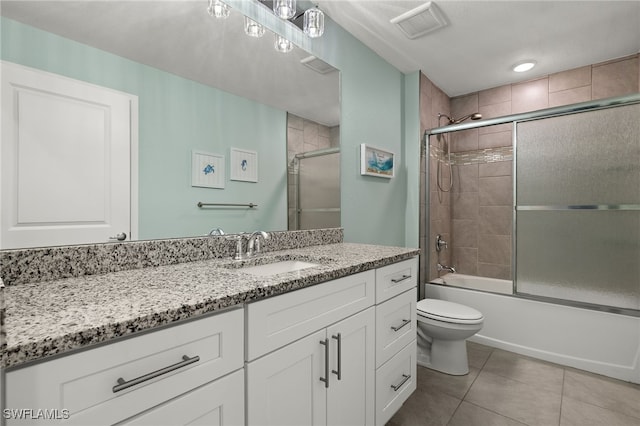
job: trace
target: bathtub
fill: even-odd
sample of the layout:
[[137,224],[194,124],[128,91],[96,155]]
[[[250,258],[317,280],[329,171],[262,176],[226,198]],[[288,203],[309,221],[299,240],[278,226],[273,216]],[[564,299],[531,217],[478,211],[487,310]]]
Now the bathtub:
[[640,383],[640,318],[624,315],[550,303],[512,296],[512,281],[477,277],[460,274],[448,274],[425,285],[424,292],[425,297],[451,301],[472,307],[482,312],[485,318],[483,329],[469,340],[482,344],[556,363],[635,383]]

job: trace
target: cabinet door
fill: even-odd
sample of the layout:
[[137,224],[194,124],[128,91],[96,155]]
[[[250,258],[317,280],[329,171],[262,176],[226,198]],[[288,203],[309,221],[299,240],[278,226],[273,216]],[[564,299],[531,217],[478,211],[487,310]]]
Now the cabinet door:
[[327,337],[330,341],[330,377],[327,395],[327,425],[374,425],[375,407],[375,382],[375,309],[371,307],[332,326],[327,329]]
[[298,426],[307,425],[326,425],[326,392],[325,383],[319,379],[325,378],[326,346],[320,343],[326,341],[326,329],[317,332],[247,364],[247,425],[279,426],[292,425]]
[[203,426],[226,425],[231,426],[244,424],[244,370],[239,370],[231,374],[170,401],[122,423],[122,426],[134,426],[151,425],[155,426],[166,425],[174,426],[183,425]]

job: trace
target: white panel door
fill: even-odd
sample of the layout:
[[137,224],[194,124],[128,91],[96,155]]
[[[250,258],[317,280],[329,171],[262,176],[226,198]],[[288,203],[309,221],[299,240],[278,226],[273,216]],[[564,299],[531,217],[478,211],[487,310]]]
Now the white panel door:
[[326,367],[325,347],[320,342],[326,342],[325,328],[321,330],[271,353],[246,364],[247,378],[247,425],[252,426],[306,426],[311,425],[322,426],[326,425],[326,392],[325,383],[319,378],[326,378],[325,365]]
[[103,242],[119,234],[131,235],[131,155],[132,125],[133,110],[138,100],[130,95],[60,76],[2,61],[2,141],[0,171],[2,207],[0,211],[0,249]]
[[375,411],[375,308],[371,307],[332,326],[327,329],[327,336],[331,342],[330,382],[327,394],[327,425],[374,425]]

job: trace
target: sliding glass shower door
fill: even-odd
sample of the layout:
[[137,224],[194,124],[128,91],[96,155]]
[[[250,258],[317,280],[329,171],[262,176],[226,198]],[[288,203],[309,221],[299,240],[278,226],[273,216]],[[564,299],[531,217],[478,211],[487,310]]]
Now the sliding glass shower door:
[[573,301],[622,309],[640,310],[640,104],[611,108],[516,123],[515,226],[515,282],[517,294]]
[[339,148],[301,154],[295,158],[298,162],[297,206],[296,210],[297,218],[297,229],[308,229],[340,227],[340,155]]

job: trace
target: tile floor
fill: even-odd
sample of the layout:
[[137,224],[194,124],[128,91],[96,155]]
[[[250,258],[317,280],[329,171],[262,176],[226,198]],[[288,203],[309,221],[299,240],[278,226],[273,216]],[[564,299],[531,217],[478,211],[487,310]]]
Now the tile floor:
[[574,426],[640,426],[640,386],[571,368],[565,367],[474,343],[468,342],[468,349],[470,372],[467,376],[450,376],[418,366],[418,380],[417,389],[386,426],[440,425],[445,426]]

